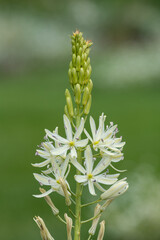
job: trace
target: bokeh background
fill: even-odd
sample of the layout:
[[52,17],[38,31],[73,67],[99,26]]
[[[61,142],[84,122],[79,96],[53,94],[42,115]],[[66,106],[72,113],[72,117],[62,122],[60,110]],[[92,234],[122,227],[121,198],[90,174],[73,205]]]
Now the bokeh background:
[[[58,125],[63,135],[63,128],[62,115],[65,102],[64,91],[69,85],[67,72],[71,54],[70,35],[78,28],[84,33],[84,37],[94,42],[91,53],[92,73],[92,79],[94,83],[93,102],[91,113],[98,123],[98,117],[103,111],[107,116],[107,121],[117,123],[120,130],[119,134],[127,143],[124,149],[125,160],[115,166],[121,169],[128,169],[127,173],[121,174],[128,177],[130,187],[127,193],[114,201],[103,216],[106,220],[106,239],[115,240],[141,240],[160,239],[160,140],[160,1],[156,0],[135,1],[119,0],[89,0],[76,1],[54,0],[0,0],[0,144],[1,148],[0,171],[1,182],[0,187],[0,239],[5,240],[36,240],[40,239],[38,228],[32,219],[34,215],[40,215],[45,221],[54,238],[59,240],[64,238],[65,227],[56,220],[43,199],[33,199],[32,194],[38,193],[38,184],[34,179],[32,173],[37,170],[30,165],[41,160],[34,156],[37,147],[43,140],[45,127],[52,130]],[[55,194],[53,198],[55,203],[59,208],[63,208],[64,203],[63,199]],[[92,215],[91,207],[85,214],[85,218]],[[87,239],[86,228],[82,239]],[[88,200],[84,198],[84,203]]]

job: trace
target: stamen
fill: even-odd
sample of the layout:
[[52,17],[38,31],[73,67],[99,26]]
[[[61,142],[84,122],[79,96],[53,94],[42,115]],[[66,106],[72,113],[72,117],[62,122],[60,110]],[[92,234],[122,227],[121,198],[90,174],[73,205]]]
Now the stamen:
[[91,174],[86,175],[88,176],[88,179],[90,179],[94,176]]

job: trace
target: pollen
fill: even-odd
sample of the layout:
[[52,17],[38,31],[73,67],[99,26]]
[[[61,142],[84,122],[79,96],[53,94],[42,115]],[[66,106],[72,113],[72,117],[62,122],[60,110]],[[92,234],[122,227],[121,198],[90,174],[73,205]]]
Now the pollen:
[[99,142],[100,141],[97,141],[93,142],[93,145],[97,145]]
[[91,174],[86,175],[88,176],[88,179],[90,179],[94,176]]
[[74,142],[72,140],[69,144],[71,147],[74,146]]

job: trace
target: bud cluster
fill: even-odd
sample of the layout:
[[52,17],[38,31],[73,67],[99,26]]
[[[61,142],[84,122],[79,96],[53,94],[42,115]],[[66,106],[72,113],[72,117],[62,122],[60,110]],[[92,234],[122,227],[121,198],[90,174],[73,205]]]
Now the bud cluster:
[[[72,61],[70,62],[68,74],[69,76],[69,80],[73,91],[75,103],[78,105],[81,105],[81,109],[83,110],[83,114],[87,115],[89,113],[91,105],[91,93],[93,86],[92,80],[90,78],[92,69],[90,63],[89,53],[90,51],[90,47],[92,43],[93,42],[84,40],[83,35],[81,32],[77,31],[71,36],[72,48]],[[77,113],[75,112],[74,112],[71,95],[68,89],[66,89],[65,96],[66,96],[66,100],[65,113],[68,117],[72,118]]]

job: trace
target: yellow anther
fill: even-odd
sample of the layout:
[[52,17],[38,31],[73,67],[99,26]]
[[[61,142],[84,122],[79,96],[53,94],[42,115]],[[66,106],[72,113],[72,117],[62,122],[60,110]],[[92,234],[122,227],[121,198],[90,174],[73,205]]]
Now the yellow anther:
[[60,181],[59,180],[55,181],[59,184],[60,184]]
[[74,142],[72,140],[69,144],[71,147],[74,146]]
[[99,142],[100,141],[97,141],[93,142],[93,145],[97,145]]
[[90,179],[94,176],[92,174],[88,174],[88,179]]

